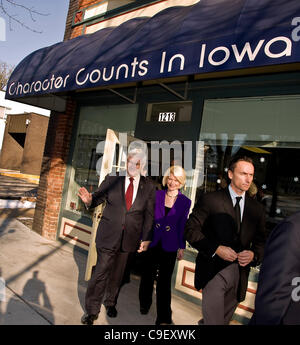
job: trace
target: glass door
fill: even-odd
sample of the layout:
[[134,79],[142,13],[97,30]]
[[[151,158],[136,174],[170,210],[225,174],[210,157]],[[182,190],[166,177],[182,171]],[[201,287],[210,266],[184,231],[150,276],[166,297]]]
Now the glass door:
[[[100,161],[101,166],[99,179],[98,186],[100,186],[106,175],[120,173],[125,175],[128,150],[129,145],[134,142],[138,144],[141,142],[138,139],[131,136],[126,133],[120,133],[111,129],[107,129],[105,141],[104,142],[103,155]],[[91,275],[92,267],[96,265],[97,257],[96,246],[95,241],[97,230],[105,205],[106,204],[102,204],[95,208],[93,215],[93,223],[87,261],[85,277],[86,280],[89,280]]]

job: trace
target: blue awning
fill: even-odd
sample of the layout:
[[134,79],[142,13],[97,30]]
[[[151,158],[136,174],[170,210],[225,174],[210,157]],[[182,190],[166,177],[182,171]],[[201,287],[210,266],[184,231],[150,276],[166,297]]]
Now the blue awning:
[[57,94],[63,92],[81,89],[87,89],[103,86],[180,76],[264,66],[300,62],[300,0],[201,0],[194,5],[174,7],[163,10],[151,18],[138,18],[130,20],[117,27],[103,29],[89,35],[85,35],[38,50],[26,57],[14,70],[7,85],[6,98],[16,100],[28,99],[35,96]]

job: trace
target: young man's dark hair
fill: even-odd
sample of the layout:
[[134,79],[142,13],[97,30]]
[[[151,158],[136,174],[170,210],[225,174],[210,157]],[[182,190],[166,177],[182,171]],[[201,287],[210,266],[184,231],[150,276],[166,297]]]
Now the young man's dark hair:
[[245,156],[233,156],[230,161],[229,164],[229,170],[231,170],[233,172],[235,168],[237,163],[240,161],[244,161],[250,163],[254,166],[253,160],[249,157]]

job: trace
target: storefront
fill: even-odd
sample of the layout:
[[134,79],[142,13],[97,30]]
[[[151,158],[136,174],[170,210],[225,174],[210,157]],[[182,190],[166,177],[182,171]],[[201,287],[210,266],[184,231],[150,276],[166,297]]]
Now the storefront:
[[[173,160],[181,160],[189,175],[189,183],[184,193],[195,202],[200,193],[212,191],[225,186],[229,158],[236,153],[242,153],[253,158],[256,167],[254,196],[266,206],[268,232],[281,220],[299,209],[300,168],[300,95],[299,91],[300,77],[300,1],[267,0],[263,1],[221,0],[208,2],[201,0],[179,7],[176,1],[153,1],[143,9],[163,3],[174,4],[146,19],[140,16],[124,22],[120,26],[103,28],[91,35],[79,37],[33,53],[17,66],[8,84],[6,97],[40,106],[44,105],[52,109],[45,152],[34,225],[35,230],[45,236],[67,241],[85,250],[89,250],[93,229],[93,213],[88,213],[76,194],[80,186],[85,186],[91,191],[95,190],[103,173],[103,162],[109,156],[113,165],[120,165],[120,142],[108,154],[104,149],[108,129],[143,140],[149,147],[149,174],[158,184],[165,167],[162,152],[169,150],[168,164]],[[174,275],[174,292],[198,303],[202,294],[193,289],[193,275],[195,252],[188,247],[184,260],[178,262]],[[236,319],[244,323],[251,317],[256,288],[257,268],[251,274],[247,298],[237,310]]]

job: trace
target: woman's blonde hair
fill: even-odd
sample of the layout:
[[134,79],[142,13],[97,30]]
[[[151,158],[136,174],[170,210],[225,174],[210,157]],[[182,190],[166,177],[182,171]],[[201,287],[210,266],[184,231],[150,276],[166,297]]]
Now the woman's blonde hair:
[[162,182],[163,186],[165,186],[170,175],[172,174],[178,180],[180,184],[180,188],[181,188],[185,185],[186,179],[186,173],[184,169],[180,166],[176,165],[168,168],[165,173]]

